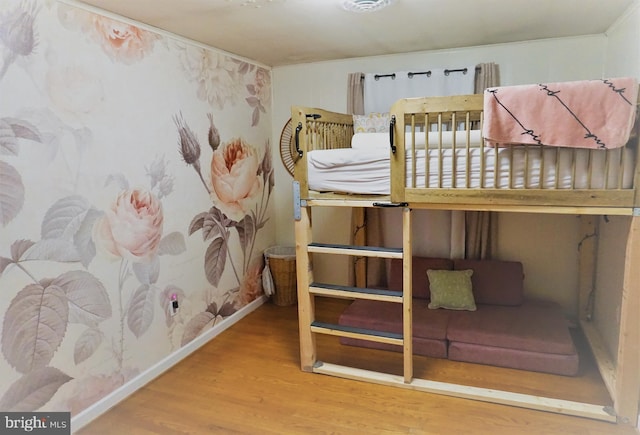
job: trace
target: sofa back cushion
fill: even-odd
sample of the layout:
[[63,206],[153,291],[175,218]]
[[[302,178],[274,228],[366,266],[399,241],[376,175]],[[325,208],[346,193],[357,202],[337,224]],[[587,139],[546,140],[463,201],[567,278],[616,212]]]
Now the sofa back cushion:
[[524,275],[522,263],[513,261],[479,260],[458,259],[454,261],[454,270],[472,269],[474,272],[471,278],[475,302],[479,304],[485,304],[509,306],[514,306],[521,305],[523,301],[524,293],[523,283],[524,279]]
[[[414,256],[412,266],[413,297],[429,300],[430,296],[429,281],[427,277],[427,270],[431,269],[440,270],[452,270],[454,262],[449,259],[420,257]],[[388,286],[390,290],[401,291],[403,287],[402,283],[403,279],[402,259],[391,259],[390,269],[388,277]]]

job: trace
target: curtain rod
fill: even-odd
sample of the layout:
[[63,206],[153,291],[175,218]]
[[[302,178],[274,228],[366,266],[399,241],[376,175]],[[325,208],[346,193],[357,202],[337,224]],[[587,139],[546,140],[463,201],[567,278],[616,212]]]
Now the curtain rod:
[[445,69],[444,73],[446,77],[447,76],[453,72],[462,72],[463,74],[467,74],[468,70],[468,68],[463,68],[461,69]]
[[430,77],[432,73],[431,71],[426,71],[422,72],[408,72],[408,78],[412,78],[416,75],[425,75],[428,77]]
[[[444,69],[444,75],[447,76],[454,72],[462,72],[463,74],[467,74],[469,68],[463,68],[459,69]],[[428,71],[414,72],[408,72],[407,74],[410,79],[417,75],[425,75],[428,77],[432,76],[432,71]],[[389,74],[378,74],[374,75],[374,80],[378,80],[381,78],[390,77],[393,81],[396,77],[396,73]],[[476,66],[475,70],[477,71],[481,69],[480,66]],[[364,80],[364,73],[361,77],[361,80]]]

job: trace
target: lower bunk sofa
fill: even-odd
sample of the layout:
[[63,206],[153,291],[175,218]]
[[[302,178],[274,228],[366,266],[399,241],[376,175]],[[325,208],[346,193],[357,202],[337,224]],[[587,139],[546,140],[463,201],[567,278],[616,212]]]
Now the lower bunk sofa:
[[[579,358],[569,328],[569,323],[558,304],[548,301],[525,300],[523,292],[524,273],[522,264],[514,261],[451,259],[414,257],[412,269],[413,277],[413,354],[439,358],[570,376],[577,375],[579,368]],[[476,311],[427,308],[430,298],[430,285],[426,270],[472,270],[471,281],[473,297],[476,307]],[[355,300],[340,314],[339,325],[402,334],[402,304],[381,301]],[[390,266],[388,284],[389,290],[402,290],[402,260],[392,259]],[[402,352],[401,346],[349,338],[341,338],[342,344]]]

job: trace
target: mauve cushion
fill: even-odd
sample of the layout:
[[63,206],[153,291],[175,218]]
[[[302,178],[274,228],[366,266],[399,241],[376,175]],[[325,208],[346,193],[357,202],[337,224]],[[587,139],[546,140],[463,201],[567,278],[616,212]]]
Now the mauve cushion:
[[566,320],[561,308],[558,304],[551,302],[528,301],[516,308],[503,306],[487,305],[478,305],[477,311],[473,312],[459,311],[451,312],[447,332],[447,339],[451,342],[461,342],[495,347],[525,350],[535,352],[571,355],[576,353]]
[[[445,340],[427,339],[415,336],[413,338],[413,353],[416,355],[421,355],[436,358],[447,358],[447,341]],[[346,345],[397,352],[403,352],[403,347],[390,344],[344,337],[340,337],[340,343]]]
[[460,361],[492,365],[517,369],[535,371],[570,376],[574,376],[578,374],[579,370],[579,357],[577,353],[568,355],[525,351],[526,350],[510,349],[465,343],[453,342],[449,345],[448,352],[448,358],[455,361]]
[[458,259],[454,261],[454,269],[459,270],[472,269],[474,272],[472,276],[472,284],[474,297],[476,304],[484,304],[514,306],[520,305],[523,301],[523,286],[524,276],[522,263],[510,261],[484,260],[474,260]]
[[[436,258],[418,257],[413,257],[412,270],[413,283],[412,294],[413,298],[419,298],[429,300],[430,294],[429,283],[426,272],[428,269],[445,270],[453,270],[453,260],[440,258]],[[403,287],[402,259],[392,259],[391,262],[388,283],[388,287],[392,290],[401,291]]]
[[[342,325],[395,333],[402,333],[402,304],[389,302],[365,300],[356,300],[349,305],[340,316],[338,324]],[[428,310],[426,301],[413,299],[413,336],[430,339],[444,340],[447,334],[448,312],[444,310]]]

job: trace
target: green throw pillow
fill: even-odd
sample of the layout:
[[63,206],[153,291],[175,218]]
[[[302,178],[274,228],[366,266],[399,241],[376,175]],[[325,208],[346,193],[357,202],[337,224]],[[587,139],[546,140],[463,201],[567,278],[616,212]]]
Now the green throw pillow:
[[472,290],[471,276],[474,270],[437,270],[429,269],[427,272],[430,286],[431,300],[427,307],[433,309],[442,308],[456,310],[463,310],[476,311],[476,306]]

